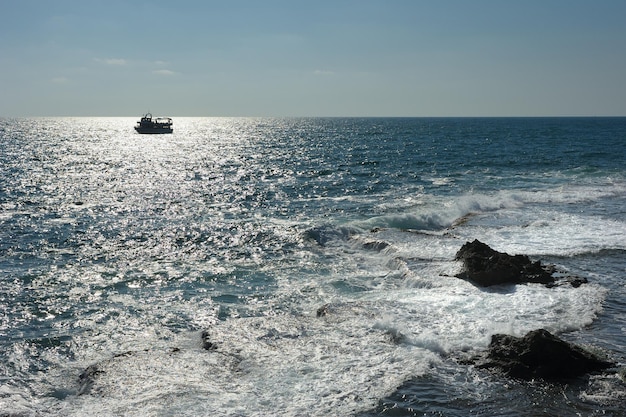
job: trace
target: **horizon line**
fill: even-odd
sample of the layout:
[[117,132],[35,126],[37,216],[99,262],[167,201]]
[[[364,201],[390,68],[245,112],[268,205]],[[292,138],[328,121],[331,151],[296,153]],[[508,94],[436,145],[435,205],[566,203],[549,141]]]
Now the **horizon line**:
[[[360,118],[364,119],[371,118],[437,118],[500,118],[624,118],[626,115],[466,115],[462,116],[452,115],[441,116],[431,115],[425,116],[413,115],[409,116],[405,115],[400,116],[388,115],[352,115],[346,116],[340,115],[330,116],[332,115],[323,116],[317,115],[313,116],[301,115],[297,116],[291,115],[261,115],[257,116],[251,115],[246,116],[242,115],[206,115],[202,116],[194,115],[163,115],[154,117],[168,117],[191,118],[279,118],[286,119],[290,118],[294,119],[303,118]],[[140,115],[109,115],[105,116],[101,115],[31,115],[9,116],[0,115],[0,119],[41,118],[133,118],[143,116],[144,113]]]

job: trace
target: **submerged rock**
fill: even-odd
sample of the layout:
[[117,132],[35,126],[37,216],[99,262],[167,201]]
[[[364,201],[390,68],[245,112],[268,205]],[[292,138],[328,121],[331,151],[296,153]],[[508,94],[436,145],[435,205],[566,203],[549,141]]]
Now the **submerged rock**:
[[88,393],[92,386],[97,375],[103,373],[96,364],[88,366],[79,376],[78,379],[79,384],[79,388],[76,395],[82,395]]
[[203,330],[201,334],[202,344],[203,349],[208,350],[216,350],[218,345],[214,342],[210,340],[210,335],[208,331],[207,330]]
[[379,252],[390,246],[390,244],[386,242],[382,241],[369,241],[362,244],[364,249],[379,251]]
[[479,368],[497,369],[511,377],[529,380],[536,378],[551,380],[567,379],[602,370],[615,366],[615,364],[608,362],[579,347],[562,340],[542,328],[528,333],[522,338],[501,334],[493,335],[486,357],[477,364]]
[[477,285],[485,287],[494,285],[507,284],[537,283],[552,285],[556,282],[553,276],[554,266],[544,266],[538,261],[533,262],[525,255],[510,255],[506,253],[496,251],[478,240],[474,240],[463,245],[456,255],[456,259],[463,261],[464,269],[457,277],[471,281]]
[[329,312],[330,304],[326,304],[317,309],[316,316],[317,317],[322,317],[326,316]]
[[336,241],[346,241],[354,235],[359,233],[357,229],[344,226],[323,225],[325,226],[312,227],[304,232],[305,237],[316,242],[321,246],[326,246],[329,242]]

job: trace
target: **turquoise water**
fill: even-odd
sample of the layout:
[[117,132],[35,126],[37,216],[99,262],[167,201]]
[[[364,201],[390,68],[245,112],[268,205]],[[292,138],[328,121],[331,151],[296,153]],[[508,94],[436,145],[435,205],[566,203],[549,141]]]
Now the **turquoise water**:
[[[623,366],[626,352],[626,169],[626,118],[326,118],[174,118],[174,134],[158,136],[135,134],[133,118],[0,119],[0,352],[1,362],[0,415],[255,416],[567,415],[623,415],[626,387],[621,373],[583,378],[567,385],[508,381],[460,363],[457,358],[485,349],[493,333],[521,334],[543,327],[566,339],[604,353]],[[590,280],[580,288],[525,286],[487,292],[453,277],[460,267],[453,257],[463,243],[476,238],[503,252],[524,253]],[[217,349],[204,350],[201,335],[205,330]],[[79,378],[89,366],[96,366],[99,372]]]

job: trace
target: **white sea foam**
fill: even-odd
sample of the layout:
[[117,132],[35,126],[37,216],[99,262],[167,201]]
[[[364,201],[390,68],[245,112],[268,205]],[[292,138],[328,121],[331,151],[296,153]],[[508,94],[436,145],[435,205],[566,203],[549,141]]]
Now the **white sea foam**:
[[569,255],[604,249],[626,249],[626,223],[620,220],[577,212],[571,209],[577,203],[592,201],[625,192],[622,184],[601,189],[590,187],[576,187],[570,190],[554,189],[539,191],[500,191],[494,195],[472,194],[446,198],[436,197],[398,213],[387,214],[355,223],[359,227],[366,229],[386,228],[430,232],[436,231],[449,232],[461,239],[473,240],[477,238],[504,250],[516,253]]
[[392,228],[429,231],[448,228],[466,216],[477,213],[491,212],[505,208],[513,208],[523,205],[523,201],[517,193],[507,193],[501,192],[494,196],[479,194],[470,194],[447,198],[431,196],[425,196],[412,207],[403,208],[403,212],[393,213],[375,217],[358,223],[361,228]]
[[[102,372],[95,375],[91,388],[84,395],[68,397],[58,415],[143,415],[152,413],[186,415],[211,414],[260,416],[277,413],[283,416],[309,416],[347,415],[374,407],[378,401],[408,379],[428,372],[449,354],[461,351],[485,348],[494,332],[521,335],[538,327],[557,333],[580,328],[591,323],[600,309],[605,291],[592,283],[579,288],[563,287],[549,289],[540,285],[523,285],[483,290],[456,278],[440,275],[441,268],[454,268],[455,261],[429,263],[407,260],[402,276],[388,277],[382,287],[369,283],[369,291],[348,293],[335,289],[332,284],[339,276],[317,277],[317,286],[308,288],[307,297],[293,303],[289,313],[280,312],[253,317],[229,318],[208,327],[209,338],[218,348],[214,350],[203,350],[198,332],[165,335],[155,328],[153,332],[142,332],[145,339],[128,341],[134,348],[126,354],[104,357],[100,353],[95,363]],[[396,254],[391,251],[360,257],[361,261],[379,265]],[[278,291],[289,293],[303,291],[300,282],[286,280]],[[366,268],[356,276],[364,281],[378,280],[378,276]],[[413,286],[413,278],[417,275],[430,286]],[[317,316],[316,309],[322,305],[317,299],[331,302]],[[119,302],[132,302],[121,298]]]
[[187,335],[187,340],[179,339],[168,344],[177,343],[175,351],[159,342],[148,351],[136,351],[100,362],[92,385],[86,394],[68,399],[63,411],[64,415],[149,415],[154,412],[181,415],[207,414],[264,416],[278,413],[283,416],[349,414],[356,409],[366,409],[375,405],[376,400],[387,394],[411,375],[423,373],[437,357],[428,350],[402,344],[395,344],[386,331],[364,324],[372,321],[346,317],[339,321],[327,321],[322,318],[277,316],[272,318],[232,319],[211,328],[211,338],[219,347],[215,351],[201,350],[198,334]]
[[[110,303],[144,309],[147,316],[160,316],[169,323],[177,311],[183,311],[190,321],[206,326],[217,350],[203,350],[198,332],[176,334],[154,323],[147,327],[131,318],[99,324],[100,338],[112,336],[108,351],[92,350],[85,334],[74,342],[83,346],[79,360],[69,368],[60,361],[61,370],[38,384],[49,387],[51,378],[64,398],[60,404],[48,399],[44,405],[23,403],[19,410],[48,409],[54,415],[147,415],[151,414],[257,416],[277,414],[284,416],[348,415],[373,408],[377,402],[407,380],[431,371],[433,366],[456,352],[486,348],[493,333],[520,335],[540,327],[556,333],[579,329],[592,323],[601,308],[606,291],[593,282],[579,288],[527,285],[482,289],[451,276],[460,268],[453,256],[465,240],[480,238],[496,249],[517,253],[569,253],[586,248],[592,242],[617,245],[624,226],[619,222],[552,211],[544,207],[523,206],[516,198],[506,196],[495,203],[468,196],[451,205],[458,214],[478,207],[481,212],[444,234],[411,233],[397,227],[370,233],[358,228],[347,234],[327,232],[333,244],[325,249],[338,263],[328,274],[311,276],[311,283],[299,277],[279,278],[275,296],[282,304],[275,313],[261,302],[259,312],[246,317],[232,317],[215,322],[215,312],[193,311],[198,302],[180,305],[170,312],[152,306],[137,306],[134,298],[127,295],[109,295]],[[94,363],[99,369],[82,395],[75,376]],[[386,243],[382,250],[368,250],[363,244],[372,239]],[[561,244],[572,232],[581,234],[580,239]],[[316,310],[328,302],[327,314],[316,317]],[[20,399],[20,393],[10,393],[11,398]],[[363,291],[348,291],[344,288],[359,288]]]
[[[625,248],[623,209],[626,187],[619,167],[610,163],[601,175],[620,171],[613,179],[578,170],[545,172],[526,151],[535,150],[532,142],[504,154],[520,154],[513,168],[474,157],[462,149],[441,153],[436,147],[465,144],[474,134],[424,138],[421,130],[411,130],[379,149],[380,139],[334,127],[335,121],[316,121],[318,136],[306,121],[184,120],[166,141],[132,134],[134,120],[84,120],[58,122],[68,127],[52,135],[42,129],[10,143],[15,157],[2,159],[19,169],[8,171],[4,182],[14,188],[0,220],[8,226],[2,247],[7,275],[1,296],[8,308],[2,323],[5,379],[0,387],[0,414],[68,416],[166,415],[291,416],[353,415],[376,406],[380,400],[416,376],[439,381],[444,367],[448,376],[462,374],[468,369],[449,358],[484,350],[494,332],[520,335],[541,327],[554,332],[585,331],[611,295],[600,278],[578,288],[565,286],[549,289],[537,284],[480,289],[454,277],[461,267],[453,258],[463,243],[477,238],[499,251],[544,256],[559,255],[566,270],[569,259],[579,253]],[[585,401],[602,403],[611,392],[600,378],[582,396]],[[466,381],[474,398],[489,392],[488,382]],[[599,327],[617,316],[616,334],[620,328],[620,308],[602,317]],[[200,333],[205,328],[217,349],[204,350]],[[511,399],[526,401],[523,391],[512,389]],[[455,377],[440,389],[464,383]],[[30,120],[23,127],[51,126]],[[482,148],[496,157],[500,147]],[[537,152],[549,156],[554,149],[547,147]],[[23,179],[15,186],[13,172]],[[360,166],[365,159],[379,162]]]

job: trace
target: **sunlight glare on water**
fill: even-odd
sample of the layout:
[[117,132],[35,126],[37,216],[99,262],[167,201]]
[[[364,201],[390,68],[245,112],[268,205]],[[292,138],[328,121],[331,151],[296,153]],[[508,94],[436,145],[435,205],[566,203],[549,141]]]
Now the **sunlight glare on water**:
[[[139,135],[132,128],[138,118],[1,119],[0,190],[0,291],[3,381],[0,396],[0,415],[138,415],[327,416],[378,412],[383,415],[414,415],[409,406],[389,411],[381,403],[411,392],[413,404],[435,404],[424,392],[453,392],[489,399],[493,392],[510,392],[511,415],[526,403],[526,388],[518,386],[508,391],[492,379],[453,360],[458,356],[483,351],[495,332],[520,335],[540,327],[619,352],[624,343],[621,327],[623,287],[618,278],[626,245],[623,207],[626,185],[622,166],[596,152],[559,157],[571,143],[578,150],[591,132],[584,120],[175,118],[172,135]],[[484,290],[454,277],[461,265],[453,257],[464,242],[478,238],[497,250],[530,255],[588,275],[591,282],[579,288],[528,285]],[[455,414],[454,405],[436,404],[442,414],[465,415],[475,402]],[[621,143],[610,136],[598,137],[618,155]],[[486,400],[483,415],[492,415],[500,405]],[[584,410],[584,400],[572,400],[567,407]],[[593,387],[586,391],[585,398],[603,398]],[[619,138],[620,123],[605,121]],[[553,401],[549,389],[536,403]]]

